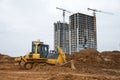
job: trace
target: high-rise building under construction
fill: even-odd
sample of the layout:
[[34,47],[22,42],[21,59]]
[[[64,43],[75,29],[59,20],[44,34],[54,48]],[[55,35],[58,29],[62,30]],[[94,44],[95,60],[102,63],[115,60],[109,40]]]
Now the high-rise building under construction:
[[76,13],[72,15],[69,17],[69,27],[70,27],[69,31],[70,29],[69,33],[70,31],[69,35],[70,33],[69,37],[70,41],[69,39],[69,45],[70,53],[76,52],[82,49],[89,48],[96,48],[97,50],[97,46],[96,33],[96,17],[94,16],[92,16],[80,13]]
[[69,53],[69,25],[66,23],[64,23],[59,21],[56,23],[54,23],[54,48],[57,44],[58,45],[62,48],[65,53]]

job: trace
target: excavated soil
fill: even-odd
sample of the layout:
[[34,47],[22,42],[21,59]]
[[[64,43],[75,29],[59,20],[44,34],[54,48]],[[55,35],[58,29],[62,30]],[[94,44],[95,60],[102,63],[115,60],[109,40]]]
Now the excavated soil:
[[17,65],[15,65],[14,60],[14,58],[7,55],[0,54],[0,80],[120,80],[120,61],[120,51],[110,51],[98,52],[97,50],[93,49],[85,49],[87,50],[82,50],[79,52],[77,52],[72,55],[66,55],[67,61],[73,60],[76,68],[75,70],[71,69],[70,64],[70,63],[67,64],[63,66],[58,66],[46,64],[42,64],[34,65],[33,69],[29,70],[26,70],[21,68]]

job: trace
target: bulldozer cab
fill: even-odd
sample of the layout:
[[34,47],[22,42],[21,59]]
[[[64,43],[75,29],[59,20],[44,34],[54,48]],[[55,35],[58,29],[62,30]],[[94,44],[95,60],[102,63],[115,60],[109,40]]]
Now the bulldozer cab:
[[47,58],[47,56],[49,52],[49,45],[43,44],[43,42],[35,41],[33,41],[32,44],[32,53],[35,54],[40,54],[40,57],[43,58]]

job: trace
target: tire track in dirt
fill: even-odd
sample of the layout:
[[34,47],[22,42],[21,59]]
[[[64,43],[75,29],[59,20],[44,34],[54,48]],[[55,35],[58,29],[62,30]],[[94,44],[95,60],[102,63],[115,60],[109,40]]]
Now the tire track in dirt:
[[[53,78],[59,78],[61,76],[73,76],[79,79],[79,78],[83,77],[90,78],[97,78],[95,79],[99,78],[102,78],[103,77],[107,79],[114,80],[120,79],[120,77],[116,76],[107,75],[97,74],[88,74],[84,73],[84,74],[77,73],[73,73],[67,72],[69,73],[62,72],[58,72],[60,73],[56,72],[54,73],[53,71],[52,73],[45,71],[47,72],[37,72],[23,71],[8,71],[0,70],[0,75],[1,73],[0,78],[2,80],[27,80],[25,79],[30,80],[49,80]],[[99,79],[101,80],[103,79]]]

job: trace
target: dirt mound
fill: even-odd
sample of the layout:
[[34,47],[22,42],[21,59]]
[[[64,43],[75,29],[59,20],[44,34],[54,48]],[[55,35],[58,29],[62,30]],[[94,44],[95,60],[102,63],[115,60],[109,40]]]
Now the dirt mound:
[[86,50],[82,50],[79,52],[75,52],[74,54],[70,55],[66,55],[68,61],[72,59],[74,60],[75,64],[75,65],[77,68],[78,69],[85,67],[94,68],[92,67],[97,68],[119,68],[120,70],[120,65],[119,67],[120,61],[120,51],[106,51],[99,53],[101,52],[99,52],[95,49],[84,49]]
[[119,63],[120,65],[120,51],[103,51],[105,52],[101,52],[101,55],[104,60],[107,66],[108,65],[110,66],[108,67],[116,68],[120,68]]
[[4,54],[0,54],[0,70],[14,70],[16,68],[14,64],[14,58]]
[[68,60],[69,62],[72,58],[72,56],[68,54],[65,54],[67,62]]
[[102,60],[100,55],[98,51],[95,49],[91,49],[93,48],[89,49],[82,50],[79,52],[74,53],[72,56],[73,59],[77,61],[88,62],[96,62],[94,61],[99,62]]
[[11,57],[7,55],[1,54],[0,55],[0,62],[10,62],[14,61],[14,58]]
[[120,52],[118,51],[105,51],[101,53],[101,55],[104,59],[106,61],[111,61],[115,63],[120,63]]
[[102,68],[119,68],[120,70],[120,65],[119,67],[120,61],[120,51],[106,51],[99,53],[101,52],[99,52],[95,49],[86,49],[84,50],[79,51],[81,52],[76,52],[70,56],[71,55],[68,55],[66,56],[68,61],[72,59],[74,60],[75,64],[75,65],[77,68],[78,69],[82,68],[83,67],[90,67],[88,68],[93,67],[97,68],[95,67],[99,68],[97,67]]
[[[79,69],[83,67],[89,67],[93,66],[91,67],[101,66],[101,64],[103,61],[103,60],[99,52],[95,49],[91,49],[93,48],[89,49],[82,50],[79,52],[75,52],[75,53],[71,55],[71,59],[73,59],[75,64],[75,68],[76,66],[78,70]],[[68,59],[70,59],[69,57]]]

